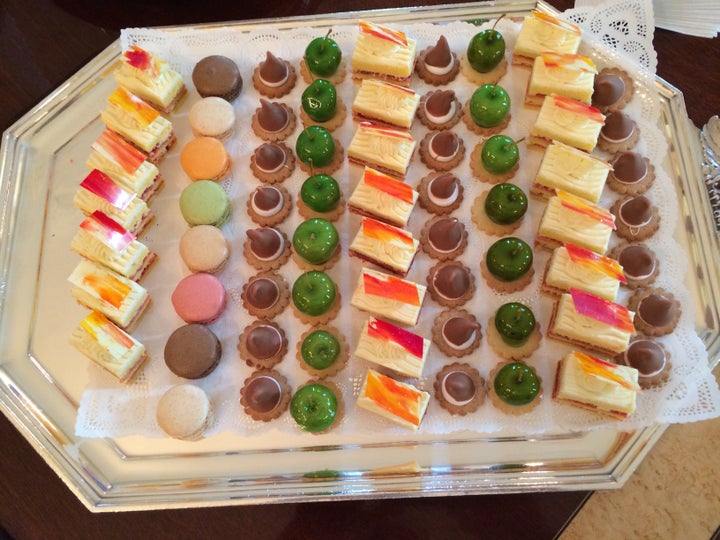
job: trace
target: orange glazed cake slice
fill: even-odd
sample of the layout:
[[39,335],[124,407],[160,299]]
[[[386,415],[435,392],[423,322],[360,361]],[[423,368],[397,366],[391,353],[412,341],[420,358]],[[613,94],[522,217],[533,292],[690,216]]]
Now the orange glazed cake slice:
[[549,145],[551,141],[556,140],[590,153],[595,147],[605,120],[604,115],[597,109],[592,106],[576,100],[556,95],[550,95],[545,97],[536,120],[531,128],[527,143],[536,146],[545,147]]
[[590,104],[594,88],[594,81],[597,70],[593,61],[587,56],[572,54],[548,52],[544,52],[535,58],[525,97],[525,103],[529,105],[540,106],[545,96],[555,94]]
[[573,54],[577,53],[582,37],[582,30],[577,25],[557,18],[548,14],[533,10],[529,16],[525,18],[513,50],[513,64],[531,67],[535,58],[543,52],[551,52]]
[[411,89],[382,81],[371,79],[364,79],[361,84],[352,106],[353,118],[359,121],[368,121],[393,127],[410,129],[421,97]]
[[421,377],[431,341],[393,324],[371,316],[364,324],[361,333],[355,352],[357,357],[389,369],[397,373],[408,377],[417,378]]
[[633,323],[633,313],[623,306],[603,299],[578,289],[571,289],[569,293],[564,293],[555,304],[547,333],[548,337],[571,343],[576,346],[590,349],[604,354],[613,355],[623,352],[628,348],[630,338],[636,333]]
[[411,186],[395,178],[370,168],[366,167],[360,180],[348,201],[348,207],[351,212],[364,216],[372,217],[399,227],[406,227],[411,213],[414,208],[419,195]]
[[575,351],[565,356],[558,363],[553,394],[553,400],[608,415],[621,420],[626,418],[635,411],[637,394],[640,390],[638,382],[638,370],[627,366],[613,364],[583,353]]
[[409,86],[415,64],[416,46],[416,41],[407,37],[403,32],[385,26],[364,21],[360,21],[358,38],[351,59],[352,78],[357,79],[376,79],[383,80],[404,86]]
[[362,268],[361,272],[351,299],[351,306],[397,323],[409,326],[416,325],[426,291],[426,286],[367,268]]
[[148,356],[145,346],[128,334],[116,326],[102,314],[93,310],[86,318],[82,320],[73,332],[70,339],[70,344],[95,363],[117,377],[121,383],[130,381],[143,365]]
[[400,179],[404,179],[416,146],[416,142],[410,133],[404,130],[389,128],[363,121],[358,127],[348,148],[347,153],[349,162],[363,166],[367,166]]
[[349,254],[374,264],[384,269],[405,277],[418,251],[419,243],[410,232],[368,217],[364,217],[358,231],[349,248]]
[[409,384],[398,381],[373,369],[369,369],[361,387],[357,402],[357,406],[379,415],[399,425],[416,431],[419,427],[428,405],[430,397],[429,393],[420,390]]

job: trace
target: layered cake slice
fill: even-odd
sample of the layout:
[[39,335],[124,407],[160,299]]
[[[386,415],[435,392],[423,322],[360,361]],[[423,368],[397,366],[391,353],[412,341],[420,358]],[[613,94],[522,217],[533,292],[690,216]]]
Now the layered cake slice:
[[429,350],[431,341],[395,325],[374,317],[371,317],[364,323],[355,353],[357,357],[389,369],[399,374],[414,378],[421,377],[426,358]]
[[108,175],[118,184],[126,190],[136,194],[149,203],[161,188],[164,182],[162,177],[156,165],[146,160],[144,154],[113,131],[105,129],[91,147],[92,151],[86,163],[90,170],[97,169]]
[[361,84],[352,106],[353,119],[360,121],[367,121],[398,128],[410,129],[420,101],[420,95],[408,88],[373,79],[364,79]]
[[128,331],[132,328],[150,302],[150,297],[146,289],[135,282],[124,277],[93,262],[83,259],[75,268],[67,280],[72,284],[71,294],[79,303],[92,310],[98,311],[120,327]]
[[416,49],[416,41],[407,37],[403,32],[381,25],[364,21],[359,21],[359,34],[351,60],[352,78],[357,79],[376,79],[383,80],[404,86],[409,86],[415,63]]
[[546,149],[534,182],[531,188],[531,194],[545,199],[554,195],[556,189],[560,189],[583,198],[596,204],[601,197],[604,185],[612,168],[610,164],[586,152],[554,140]]
[[372,217],[399,227],[406,226],[419,195],[411,186],[391,176],[387,175],[369,167],[365,167],[362,177],[348,200],[348,207],[351,212],[364,216]]
[[555,304],[547,333],[548,337],[570,343],[575,346],[589,349],[601,353],[613,356],[626,350],[631,337],[635,334],[633,319],[634,314],[622,305],[614,303],[578,289],[570,289],[570,293],[564,293]]
[[640,389],[638,382],[638,370],[631,367],[613,364],[583,353],[575,351],[570,353],[558,362],[553,395],[553,400],[608,415],[620,420],[626,418],[635,411],[637,394]]
[[168,113],[172,111],[180,99],[187,92],[182,76],[177,72],[171,69],[166,61],[160,59],[149,52],[137,46],[133,45],[124,52],[120,66],[114,73],[115,78],[118,84],[147,101],[164,113]]
[[551,52],[571,54],[577,53],[582,37],[582,31],[579,26],[534,9],[524,20],[513,51],[513,64],[522,66],[531,67],[535,58],[543,52]]
[[122,383],[129,382],[141,368],[148,356],[145,346],[111,322],[108,318],[97,311],[93,311],[81,321],[71,335],[70,344],[95,363],[115,376]]
[[107,128],[115,132],[131,144],[144,153],[147,160],[157,165],[163,158],[176,139],[171,122],[165,118],[154,108],[137,96],[129,92],[122,87],[118,87],[108,98],[108,104],[101,114],[101,119]]
[[351,306],[397,323],[409,326],[416,325],[426,292],[426,286],[367,268],[363,268],[361,272],[351,299]]
[[410,232],[365,216],[358,231],[349,248],[349,254],[374,264],[384,269],[404,277],[407,273],[418,251],[419,243]]
[[430,394],[420,390],[409,384],[398,381],[373,369],[369,369],[361,387],[357,402],[357,406],[379,415],[399,425],[415,431],[418,429],[429,403]]
[[588,57],[582,55],[550,52],[546,51],[535,57],[532,71],[526,92],[525,104],[535,106],[541,106],[545,96],[555,94],[590,104],[594,88],[594,80],[597,70],[593,61]]
[[350,163],[371,167],[383,173],[388,174],[400,179],[404,179],[416,146],[416,142],[410,133],[404,130],[389,128],[363,121],[358,127],[347,150],[348,159]]
[[559,296],[573,288],[580,289],[610,301],[615,301],[621,283],[626,283],[623,270],[617,261],[571,244],[566,244],[555,249],[547,265],[540,290],[552,296]]
[[556,195],[549,199],[539,225],[536,244],[540,246],[552,249],[564,243],[574,244],[599,254],[604,254],[607,250],[612,232],[615,228],[615,217],[605,209],[581,198],[561,190],[556,190]]
[[527,144],[543,147],[549,146],[551,141],[556,140],[585,151],[590,152],[595,148],[605,119],[604,115],[597,109],[583,102],[557,95],[550,95],[545,97],[536,120],[530,131]]

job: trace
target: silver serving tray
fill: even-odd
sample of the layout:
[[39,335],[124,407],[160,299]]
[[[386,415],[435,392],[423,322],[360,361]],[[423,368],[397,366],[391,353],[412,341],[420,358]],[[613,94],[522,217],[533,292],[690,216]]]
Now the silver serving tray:
[[[225,433],[192,446],[172,440],[120,439],[82,439],[73,434],[78,405],[86,379],[87,366],[70,363],[53,353],[53,344],[67,335],[38,335],[37,321],[51,287],[66,277],[54,275],[55,261],[47,259],[54,232],[48,228],[48,216],[62,217],[65,208],[59,208],[53,194],[60,183],[77,180],[63,173],[72,162],[84,159],[89,145],[85,129],[94,120],[115,83],[108,74],[122,53],[116,41],[4,133],[0,158],[0,392],[1,409],[90,511],[107,511],[278,502],[564,490],[590,490],[621,487],[666,428],[660,425],[629,433],[608,430],[583,433],[558,433],[534,437],[453,436],[412,438],[402,441],[334,446],[318,446],[286,448],[256,442],[251,446],[238,444],[238,438]],[[717,237],[700,165],[702,158],[697,131],[688,120],[681,92],[658,78],[656,85],[662,99],[663,125],[671,145],[666,167],[677,188],[686,226],[679,234],[695,264],[687,283],[697,299],[697,331],[707,348],[712,365],[717,362],[720,345],[719,278],[714,264],[720,259]],[[534,7],[553,13],[553,8],[533,2],[498,2],[492,5],[464,4],[335,14],[287,19],[230,23],[239,30],[344,24],[360,18],[403,22],[487,19],[502,13],[524,17]]]

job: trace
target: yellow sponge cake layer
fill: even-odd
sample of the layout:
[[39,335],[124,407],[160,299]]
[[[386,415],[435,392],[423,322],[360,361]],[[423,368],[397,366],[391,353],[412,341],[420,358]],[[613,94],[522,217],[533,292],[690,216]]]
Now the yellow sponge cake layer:
[[416,51],[416,41],[406,37],[404,33],[377,24],[361,21],[359,25],[359,34],[351,60],[352,76],[357,79],[367,78],[384,80],[405,86],[409,86],[414,67]]
[[513,64],[531,66],[533,59],[542,53],[548,51],[573,54],[577,53],[582,37],[582,30],[576,25],[556,18],[548,14],[533,10],[531,15],[525,18],[513,50]]
[[371,317],[364,323],[355,353],[356,357],[372,362],[405,376],[415,378],[421,377],[426,358],[430,347],[430,340],[377,318]]
[[579,101],[555,95],[545,97],[536,121],[530,131],[528,142],[533,145],[546,146],[553,140],[559,141],[574,147],[590,152],[595,148],[601,130],[604,124],[604,117],[598,109]]
[[417,143],[408,131],[383,127],[368,122],[364,122],[359,125],[347,150],[348,160],[353,163],[374,168],[379,171],[399,178],[404,179]]
[[414,431],[418,429],[426,410],[430,397],[429,393],[419,390],[413,386],[393,379],[372,369],[369,369],[360,391],[357,401],[359,407],[379,415],[389,420]]
[[389,83],[372,79],[363,80],[353,103],[352,108],[354,118],[361,121],[370,121],[407,129],[411,127],[420,99],[419,95],[412,90]]
[[589,57],[581,55],[544,52],[535,58],[526,94],[526,103],[539,106],[546,95],[557,94],[590,104],[594,88],[594,80],[597,70],[594,63]]

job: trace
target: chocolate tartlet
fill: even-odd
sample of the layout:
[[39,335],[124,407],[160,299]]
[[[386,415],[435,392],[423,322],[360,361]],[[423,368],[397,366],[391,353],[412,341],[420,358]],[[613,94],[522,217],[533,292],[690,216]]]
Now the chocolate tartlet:
[[281,142],[266,142],[256,148],[250,158],[250,166],[254,176],[264,183],[273,184],[283,181],[291,175],[295,167],[295,158],[291,149]]
[[192,323],[177,328],[169,337],[164,348],[164,359],[167,367],[174,374],[187,379],[198,379],[206,377],[216,368],[222,355],[222,345],[218,338],[205,324]]
[[463,187],[458,177],[450,172],[440,173],[435,172],[430,174],[422,179],[419,184],[417,189],[419,194],[418,201],[419,205],[429,212],[440,215],[448,214],[460,206],[463,198]]
[[289,214],[292,207],[292,203],[290,195],[284,187],[280,186],[260,186],[254,190],[247,200],[247,204],[248,214],[254,222],[263,227],[271,227],[280,223],[286,219]]
[[604,114],[610,113],[621,109],[631,100],[634,90],[634,85],[632,80],[625,71],[615,68],[604,68],[595,76],[594,83],[594,87],[591,104],[597,108]]
[[606,117],[598,138],[597,146],[602,150],[613,153],[631,150],[635,146],[639,139],[640,135],[640,129],[636,122],[627,115],[619,110],[611,113]]
[[626,280],[625,286],[634,289],[641,287],[646,287],[655,281],[659,271],[659,262],[654,252],[649,247],[642,243],[631,242],[631,243],[624,242],[612,249],[608,256],[615,259],[622,266]]
[[452,52],[444,35],[440,35],[435,45],[427,47],[418,54],[415,69],[418,76],[426,82],[435,86],[444,85],[454,80],[459,72],[460,66],[456,53]]
[[655,179],[655,173],[654,166],[650,163],[649,159],[634,152],[619,152],[613,156],[609,162],[612,168],[608,175],[607,182],[608,187],[617,193],[629,195],[638,195],[647,191],[653,183]]
[[263,227],[255,229],[248,229],[246,233],[247,238],[244,244],[244,255],[249,264],[260,271],[275,270],[284,264],[289,258],[291,253],[290,244],[286,235],[280,230],[270,227]]
[[267,51],[265,60],[259,63],[259,65],[254,69],[252,78],[254,87],[262,94],[271,98],[279,98],[289,93],[295,85],[297,78],[296,70],[289,62],[275,56],[269,51]]
[[448,130],[430,132],[421,140],[419,150],[421,161],[431,169],[438,171],[447,171],[455,167],[461,162],[465,155],[465,147],[461,138],[455,132]]
[[462,105],[453,90],[443,90],[431,91],[421,97],[416,113],[422,124],[432,130],[439,130],[450,129],[458,123],[463,113]]
[[258,370],[245,379],[240,392],[240,403],[245,413],[255,420],[266,422],[277,418],[287,410],[291,397],[291,388],[283,375],[274,370]]
[[282,360],[287,351],[288,345],[284,331],[274,322],[262,320],[254,322],[245,328],[239,337],[237,348],[241,359],[250,367],[269,369]]
[[648,336],[661,336],[671,333],[677,325],[681,314],[680,302],[676,299],[672,293],[661,288],[650,287],[638,290],[628,299],[628,309],[636,313],[633,320],[636,329]]
[[616,233],[621,237],[629,241],[639,241],[644,240],[652,236],[658,230],[660,222],[660,217],[658,208],[652,204],[650,200],[644,195],[621,198],[614,203],[610,210],[611,213],[616,216]]
[[221,55],[211,55],[200,60],[193,69],[192,76],[193,84],[201,97],[220,97],[230,102],[237,98],[241,91],[243,86],[243,81],[237,64],[229,58]]
[[288,306],[290,297],[288,284],[282,276],[274,272],[262,272],[252,277],[243,285],[241,296],[243,306],[251,316],[264,319],[271,319],[278,315]]
[[483,404],[485,395],[485,382],[476,369],[465,363],[455,362],[444,367],[436,376],[434,384],[435,395],[439,405],[452,414],[464,416],[475,411]]
[[432,258],[443,261],[444,260],[454,259],[463,253],[468,243],[468,234],[464,224],[454,217],[440,216],[435,216],[422,228],[420,240],[422,246],[422,250]]
[[627,350],[615,357],[616,362],[634,368],[638,370],[638,383],[643,388],[649,388],[661,385],[669,378],[671,367],[669,352],[659,343],[653,340],[637,336],[632,338]]
[[432,340],[442,352],[451,357],[462,357],[471,353],[479,347],[482,336],[481,326],[474,315],[463,309],[449,309],[440,313],[435,319],[432,330]]
[[457,307],[464,304],[473,296],[475,289],[474,277],[471,271],[461,263],[457,261],[444,261],[437,264],[431,268],[427,277],[428,291],[433,299],[441,305],[447,307]]
[[252,117],[251,124],[254,133],[263,140],[272,142],[283,141],[294,131],[296,124],[296,118],[294,113],[288,105],[278,102],[272,102],[264,99],[260,99],[261,106],[256,109]]

